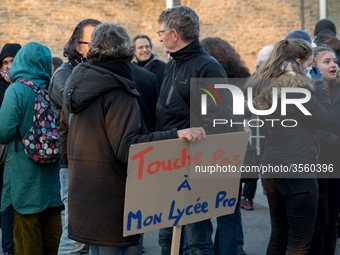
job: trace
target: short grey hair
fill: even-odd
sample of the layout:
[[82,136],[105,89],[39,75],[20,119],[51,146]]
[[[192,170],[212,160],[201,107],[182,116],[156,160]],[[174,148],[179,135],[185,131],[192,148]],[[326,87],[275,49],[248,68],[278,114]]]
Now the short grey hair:
[[103,23],[95,28],[92,34],[91,41],[91,47],[87,55],[87,60],[92,63],[103,62],[121,62],[129,64],[133,57],[134,53],[134,49],[129,36],[127,30],[119,24]]
[[158,24],[162,26],[162,23],[167,30],[175,29],[181,37],[185,42],[191,42],[196,39],[199,38],[200,28],[199,18],[195,11],[189,7],[185,6],[177,6],[172,8],[164,10],[159,16],[158,20]]

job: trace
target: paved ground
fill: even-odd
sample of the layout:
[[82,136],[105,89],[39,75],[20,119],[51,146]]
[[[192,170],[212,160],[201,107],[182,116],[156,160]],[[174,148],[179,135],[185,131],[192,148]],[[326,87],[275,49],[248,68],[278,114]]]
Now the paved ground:
[[[262,182],[258,181],[258,186],[254,200],[254,210],[252,211],[241,210],[242,214],[243,228],[245,239],[244,250],[247,255],[262,255],[266,254],[266,249],[269,241],[270,233],[270,219],[268,205],[266,196],[263,193],[261,183]],[[146,250],[145,255],[153,255],[160,254],[160,248],[157,242],[158,238],[158,230],[145,233],[144,242],[144,246]],[[338,244],[337,249],[335,255],[340,255],[340,239],[338,239]],[[213,223],[216,228],[216,220],[213,219]]]
[[[266,253],[266,249],[268,242],[270,234],[270,224],[268,207],[267,200],[266,196],[264,196],[262,190],[262,186],[258,185],[257,193],[254,199],[254,210],[252,211],[241,210],[243,223],[243,229],[245,238],[245,242],[244,249],[247,255],[263,255]],[[151,255],[160,254],[160,248],[157,242],[158,234],[158,230],[154,231],[148,232],[144,234],[144,246],[146,250],[145,255]],[[216,229],[216,221],[217,220],[213,219],[213,224]]]
[[[245,238],[245,242],[244,249],[247,255],[265,255],[270,235],[270,223],[269,212],[268,208],[267,199],[265,195],[263,195],[262,188],[259,180],[258,182],[258,186],[255,198],[254,199],[254,211],[249,211],[241,210],[242,212],[243,229]],[[154,231],[148,232],[144,234],[144,246],[146,250],[145,255],[156,255],[160,254],[160,248],[158,244],[158,230]],[[337,249],[335,254],[340,255],[340,239],[338,239],[338,244]],[[213,223],[216,228],[216,221],[217,220],[213,219]],[[0,249],[0,255],[3,255],[2,251]]]

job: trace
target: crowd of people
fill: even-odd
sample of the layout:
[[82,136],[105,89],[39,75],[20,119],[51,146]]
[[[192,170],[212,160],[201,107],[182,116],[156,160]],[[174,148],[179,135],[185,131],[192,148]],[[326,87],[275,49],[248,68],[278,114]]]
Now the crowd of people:
[[[248,147],[244,164],[280,166],[331,164],[335,173],[340,170],[340,82],[339,78],[340,46],[334,23],[328,19],[321,20],[315,25],[314,41],[306,31],[298,30],[292,32],[273,46],[265,46],[259,53],[257,70],[251,74],[245,63],[233,47],[225,40],[210,37],[199,40],[200,24],[198,14],[188,6],[177,6],[163,11],[158,18],[159,38],[170,58],[166,64],[152,50],[152,43],[148,35],[136,35],[132,41],[126,29],[118,24],[104,23],[94,19],[83,20],[75,28],[62,53],[69,60],[64,63],[59,58],[52,58],[51,51],[44,45],[34,42],[23,45],[8,42],[2,49],[0,55],[0,115],[1,211],[2,247],[4,254],[30,255],[35,254],[79,254],[88,248],[92,255],[138,255],[143,253],[143,235],[123,236],[123,217],[129,146],[136,143],[182,138],[194,143],[212,133],[206,118],[251,119],[267,123],[262,127],[251,128],[253,138]],[[294,175],[271,175],[261,179],[268,199],[271,224],[271,234],[266,254],[334,254],[335,250],[340,209],[340,179],[330,175],[319,178],[312,172],[301,172]],[[240,185],[239,196],[234,213],[217,217],[217,228],[214,242],[212,238],[213,229],[211,218],[183,226],[179,254],[244,255],[241,209],[252,210],[257,179],[241,178],[245,186]],[[202,127],[191,127],[191,119],[200,108],[190,106],[195,101],[191,94],[190,78],[218,78],[223,79],[247,92],[250,87],[253,92],[250,103],[255,109],[270,112],[268,116],[247,114],[243,116],[233,116],[233,103],[228,90],[219,90],[220,97],[229,102],[223,109],[202,118]],[[282,104],[281,92],[289,88],[308,90],[310,97],[300,108],[295,104]],[[164,228],[159,231],[159,243],[162,255],[171,254],[172,228]],[[278,120],[293,119],[297,124],[290,128],[265,122],[266,118]],[[52,132],[57,141],[48,147],[44,142],[50,135],[47,130],[58,130],[58,135]],[[238,132],[243,128],[222,127],[217,132]],[[44,163],[33,162],[28,156],[34,150],[38,159],[45,159]],[[290,92],[289,100],[301,100],[301,93]],[[61,155],[60,161],[48,160],[52,153]],[[214,109],[214,101],[208,100],[208,109]],[[302,107],[311,114],[307,116],[300,111]],[[61,216],[64,209],[65,221],[62,227]],[[48,114],[49,106],[53,111],[53,116]],[[271,110],[276,101],[277,107]]]

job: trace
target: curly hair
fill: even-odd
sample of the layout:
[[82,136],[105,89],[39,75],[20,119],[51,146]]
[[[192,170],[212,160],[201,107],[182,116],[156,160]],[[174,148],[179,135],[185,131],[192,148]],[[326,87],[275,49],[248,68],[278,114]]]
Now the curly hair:
[[209,37],[202,40],[201,43],[205,50],[220,63],[226,72],[229,78],[246,78],[250,76],[249,69],[245,65],[240,56],[235,50],[228,42],[223,40],[220,38],[213,38]]
[[97,25],[101,24],[101,22],[97,20],[93,19],[87,19],[82,21],[78,24],[74,30],[72,35],[69,40],[64,47],[64,51],[63,53],[64,57],[67,57],[70,62],[76,61],[74,62],[80,63],[84,61],[84,57],[79,53],[76,50],[76,46],[78,42],[82,41],[84,30],[85,27],[89,25],[96,27]]
[[119,24],[104,23],[97,26],[92,34],[91,41],[91,47],[87,55],[87,60],[92,63],[105,62],[122,62],[128,64],[130,63],[133,57],[134,53],[134,48],[129,36],[127,30]]
[[148,36],[144,35],[137,35],[133,40],[132,42],[134,45],[137,39],[144,39],[148,40],[150,47],[151,50],[152,48],[152,44],[151,40]]
[[159,16],[158,21],[158,25],[164,25],[167,30],[175,29],[181,37],[185,42],[191,42],[196,39],[199,38],[200,28],[199,18],[195,11],[189,7],[185,6],[178,6],[164,10]]

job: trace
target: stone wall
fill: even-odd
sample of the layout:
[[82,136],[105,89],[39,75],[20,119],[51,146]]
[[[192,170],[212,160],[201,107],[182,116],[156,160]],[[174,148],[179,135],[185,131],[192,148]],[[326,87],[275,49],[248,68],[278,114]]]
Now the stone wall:
[[5,43],[12,42],[17,42],[23,45],[31,41],[36,41],[45,45],[51,49],[53,56],[62,57],[63,47],[70,37],[76,25],[81,21],[88,18],[98,19],[103,22],[118,23],[127,28],[131,38],[140,33],[148,34],[155,43],[155,47],[157,51],[162,52],[164,47],[159,43],[157,45],[158,36],[155,32],[159,30],[157,19],[162,10],[166,8],[165,1],[150,0],[146,1],[128,0],[117,0],[113,1],[103,0],[94,0],[80,1],[72,0],[68,1],[56,0],[0,0],[0,49]]
[[[154,45],[154,52],[158,53],[165,62],[167,58],[162,44],[158,42],[158,36],[155,32],[159,30],[157,19],[162,10],[166,8],[166,1],[148,0],[117,0],[113,1],[103,0],[89,0],[85,1],[75,0],[64,1],[60,0],[0,0],[0,47],[9,42],[17,42],[23,45],[30,41],[36,41],[46,45],[51,49],[53,56],[62,57],[63,47],[71,35],[74,28],[82,19],[93,18],[105,22],[118,23],[127,28],[132,38],[138,34],[148,34]],[[201,39],[208,37],[220,37],[230,43],[239,53],[252,73],[255,69],[257,55],[260,49],[266,45],[274,45],[278,40],[283,39],[290,32],[296,29],[301,29],[301,1],[293,0],[282,1],[278,0],[263,1],[259,0],[175,0],[183,4],[191,7],[200,15],[201,27]],[[304,0],[305,30],[313,36],[314,26],[319,18],[319,0]],[[327,16],[334,21],[340,32],[340,0],[327,0]]]

